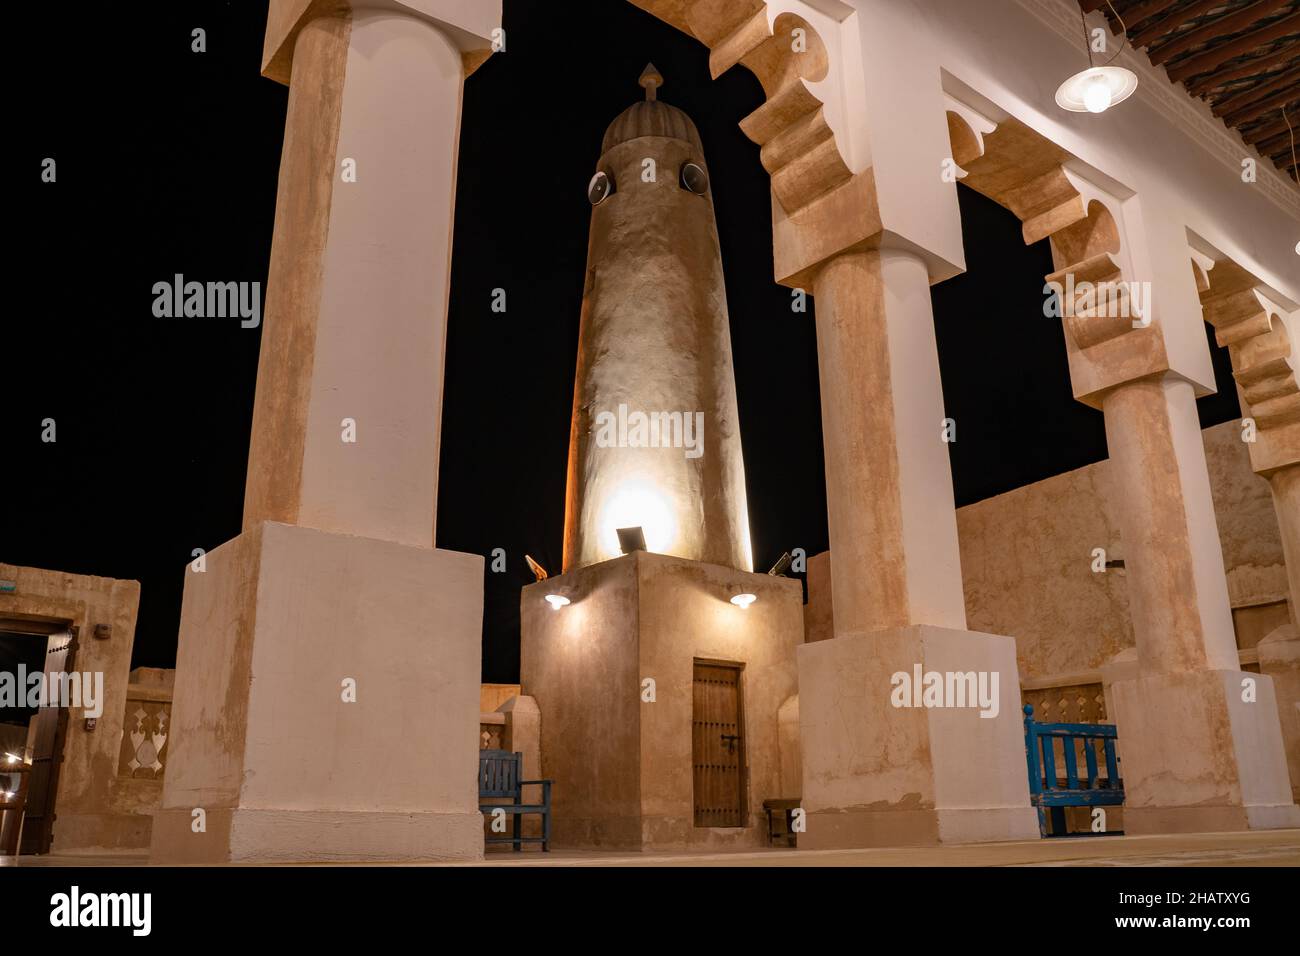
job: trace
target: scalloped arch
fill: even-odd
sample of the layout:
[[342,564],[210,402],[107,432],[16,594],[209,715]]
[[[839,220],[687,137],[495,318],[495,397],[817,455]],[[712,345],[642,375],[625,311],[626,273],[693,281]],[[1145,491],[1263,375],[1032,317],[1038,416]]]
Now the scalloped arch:
[[762,163],[771,176],[774,193],[783,210],[790,216],[853,177],[824,114],[824,104],[809,87],[830,74],[830,56],[823,38],[807,20],[792,12],[780,12],[769,25],[770,12],[766,0],[631,0],[637,6],[697,38],[710,48],[710,70],[714,79],[739,63],[756,75],[767,101],[740,123],[743,133],[760,146]]

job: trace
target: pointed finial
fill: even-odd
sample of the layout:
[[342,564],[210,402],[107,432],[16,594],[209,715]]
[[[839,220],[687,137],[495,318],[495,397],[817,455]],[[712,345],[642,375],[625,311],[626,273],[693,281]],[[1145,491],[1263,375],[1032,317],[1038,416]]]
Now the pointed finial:
[[646,91],[646,101],[654,101],[657,97],[656,89],[663,84],[663,77],[653,64],[649,62],[639,78],[639,83]]

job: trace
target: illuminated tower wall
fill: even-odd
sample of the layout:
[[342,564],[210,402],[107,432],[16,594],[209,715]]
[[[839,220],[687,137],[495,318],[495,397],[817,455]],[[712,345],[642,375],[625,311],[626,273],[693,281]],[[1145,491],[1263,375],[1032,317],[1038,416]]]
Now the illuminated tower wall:
[[651,65],[640,79],[647,96],[616,118],[607,131],[588,197],[594,202],[582,313],[570,448],[564,550],[565,571],[619,556],[618,528],[641,526],[648,550],[749,571],[753,566],[723,270],[707,169],[698,132],[687,114],[655,98],[661,78]]

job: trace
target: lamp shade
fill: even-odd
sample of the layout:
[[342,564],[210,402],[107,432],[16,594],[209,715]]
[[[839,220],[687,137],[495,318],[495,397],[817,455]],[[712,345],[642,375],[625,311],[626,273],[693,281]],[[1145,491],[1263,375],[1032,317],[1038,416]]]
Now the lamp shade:
[[1070,77],[1057,89],[1055,100],[1060,107],[1069,111],[1100,113],[1128,98],[1137,88],[1138,78],[1132,71],[1121,67],[1103,66],[1089,68]]

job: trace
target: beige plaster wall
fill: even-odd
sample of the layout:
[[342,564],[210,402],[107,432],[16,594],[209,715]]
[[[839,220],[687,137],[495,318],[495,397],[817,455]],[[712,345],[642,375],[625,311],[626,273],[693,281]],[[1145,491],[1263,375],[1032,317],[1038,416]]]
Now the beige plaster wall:
[[[639,686],[637,651],[638,600],[635,559],[624,558],[589,566],[524,588],[521,598],[521,690],[536,699],[541,712],[541,774],[555,779],[553,837],[557,846],[639,847],[640,843]],[[559,589],[573,603],[554,612],[543,597]]]
[[[523,692],[536,698],[541,711],[542,776],[554,779],[555,845],[635,848],[696,845],[758,845],[766,839],[762,800],[789,795],[782,792],[779,710],[796,690],[795,648],[803,636],[799,582],[661,555],[638,553],[575,571],[525,588],[521,601],[522,638],[521,671]],[[693,815],[692,737],[693,663],[696,658],[744,663],[743,678],[749,817],[744,828],[694,828]],[[731,594],[741,587],[759,597],[747,611],[730,604]],[[543,601],[547,593],[564,593],[573,603],[557,612]],[[655,702],[642,702],[641,687],[643,678],[655,680]]]
[[[961,508],[957,511],[963,579],[970,628],[1015,637],[1021,682],[1095,681],[1098,668],[1118,652],[1134,644],[1124,569],[1092,572],[1093,548],[1105,548],[1107,560],[1125,559],[1125,549],[1111,503],[1124,491],[1111,486],[1109,462],[1100,462]],[[1279,529],[1267,482],[1251,471],[1247,446],[1240,439],[1240,425],[1234,421],[1203,430],[1202,437],[1231,601],[1239,625],[1262,615],[1271,621],[1279,612],[1268,606],[1287,599],[1287,580]],[[808,642],[832,637],[828,552],[809,558],[809,602],[804,611]]]
[[520,684],[504,684],[486,683],[480,685],[480,713],[491,713],[496,711],[511,698],[520,695]]
[[[1124,571],[1092,572],[1092,549],[1105,548],[1109,559],[1126,557],[1111,503],[1124,491],[1110,486],[1108,462],[1101,462],[959,509],[958,514],[965,592],[971,628],[1015,636],[1022,682],[1090,673],[1123,648],[1133,645]],[[1285,599],[1286,585],[1280,537],[1267,483],[1250,470],[1248,452],[1235,421],[1202,432],[1221,545],[1234,609]]]
[[[16,592],[0,594],[0,617],[66,620],[80,629],[74,669],[79,672],[103,673],[103,710],[93,730],[86,729],[84,708],[71,708],[55,806],[52,853],[142,847],[149,843],[150,819],[136,798],[135,789],[116,775],[140,590],[139,582],[0,564],[0,578],[17,581]],[[112,626],[109,639],[95,639],[93,632],[98,623]]]
[[[767,841],[763,800],[787,796],[780,777],[780,707],[798,690],[795,650],[802,638],[802,589],[797,581],[766,575],[744,575],[729,568],[645,554],[638,559],[640,574],[640,674],[656,680],[656,703],[641,705],[641,756],[643,839],[645,846],[715,845],[741,843],[760,845]],[[744,828],[695,828],[693,810],[692,729],[694,659],[743,663],[742,688],[749,816]],[[731,590],[738,584],[759,598],[748,610],[729,604]]]

